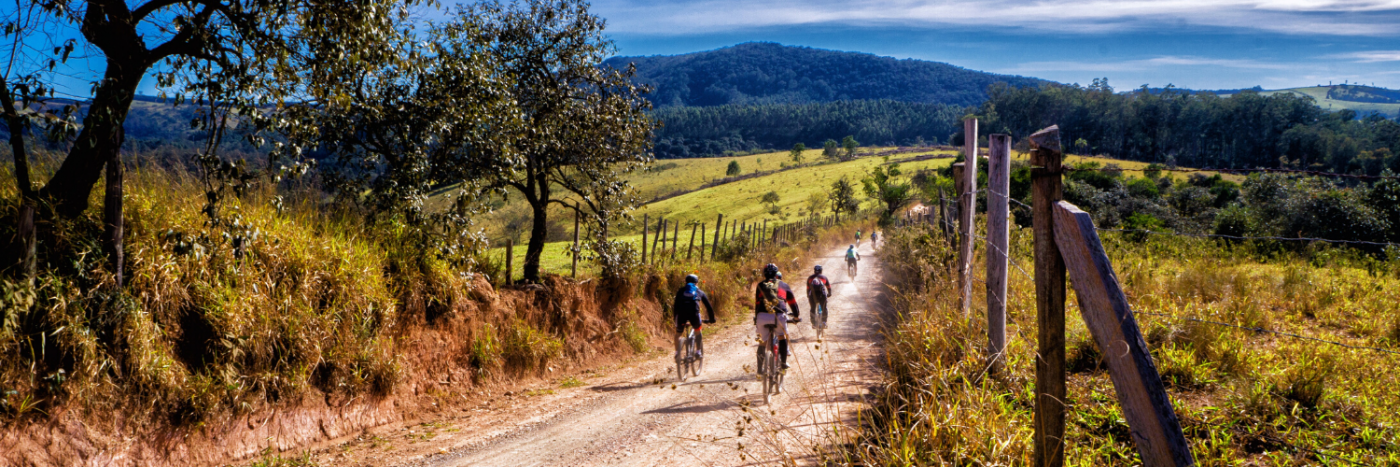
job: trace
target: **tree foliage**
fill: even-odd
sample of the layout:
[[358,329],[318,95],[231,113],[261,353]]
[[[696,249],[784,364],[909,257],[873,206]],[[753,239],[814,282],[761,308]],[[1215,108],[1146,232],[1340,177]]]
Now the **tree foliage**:
[[658,158],[674,158],[712,156],[733,152],[786,149],[799,142],[811,147],[819,147],[823,140],[849,135],[861,141],[882,145],[918,146],[946,141],[961,128],[956,118],[969,112],[967,108],[942,104],[914,103],[883,100],[879,101],[846,101],[802,104],[730,105],[711,107],[669,107],[656,110],[652,115],[666,124],[656,131],[656,153]]
[[829,204],[833,213],[839,217],[842,213],[853,214],[859,210],[860,201],[856,197],[855,186],[848,178],[844,176],[832,184],[832,189],[828,194]]
[[727,165],[726,172],[726,176],[737,176],[741,174],[741,169],[740,165],[737,160],[733,160]]
[[887,166],[875,166],[866,177],[862,179],[863,189],[867,197],[877,200],[885,206],[882,215],[882,219],[887,220],[892,218],[896,212],[911,200],[913,196],[913,189],[909,182],[900,183],[896,181],[896,177],[901,176],[898,163]]
[[804,143],[799,142],[794,145],[790,152],[790,157],[792,161],[796,164],[801,164],[804,162],[804,158],[803,151],[807,150]]

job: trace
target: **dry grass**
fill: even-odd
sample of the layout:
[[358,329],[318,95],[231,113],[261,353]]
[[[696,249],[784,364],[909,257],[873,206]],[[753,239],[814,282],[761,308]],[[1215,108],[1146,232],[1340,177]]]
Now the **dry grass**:
[[[1132,302],[1199,465],[1291,465],[1318,464],[1400,465],[1400,399],[1395,396],[1400,356],[1192,321],[1188,318],[1287,332],[1341,343],[1400,351],[1394,332],[1396,295],[1400,290],[1395,264],[1375,265],[1373,260],[1348,251],[1319,248],[1296,254],[1256,255],[1246,246],[1231,247],[1197,239],[1165,238],[1139,243],[1106,234],[1106,248]],[[881,258],[905,280],[891,285],[901,292],[902,321],[888,333],[889,379],[863,438],[852,448],[862,463],[886,465],[1026,465],[1032,462],[1035,312],[1032,280],[1012,266],[1010,278],[1007,372],[994,377],[985,373],[983,307],[976,307],[969,322],[962,319],[944,259],[951,258],[945,242],[930,230],[891,231]],[[1070,465],[1129,465],[1140,462],[1097,350],[1080,317],[1071,291],[1067,315],[1069,378],[1066,457]],[[1029,274],[1032,266],[1030,230],[1012,232],[1013,259]]]

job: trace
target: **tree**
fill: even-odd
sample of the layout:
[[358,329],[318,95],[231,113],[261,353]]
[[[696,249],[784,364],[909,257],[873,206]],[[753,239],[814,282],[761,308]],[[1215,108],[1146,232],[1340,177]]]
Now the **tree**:
[[[405,257],[419,258],[418,268],[426,270],[433,254],[460,268],[472,267],[473,254],[485,241],[478,229],[472,229],[473,216],[483,209],[479,202],[481,187],[473,165],[476,158],[508,152],[522,124],[509,93],[505,77],[501,76],[492,56],[482,51],[488,44],[472,25],[456,22],[430,29],[431,41],[396,40],[402,60],[390,65],[362,62],[360,72],[345,86],[353,99],[318,108],[320,124],[311,136],[317,148],[330,154],[320,172],[326,185],[344,202],[362,206],[370,222],[390,222],[404,229],[403,246],[419,250]],[[432,193],[441,191],[446,202],[431,210],[426,207]]]
[[851,134],[842,139],[841,145],[844,151],[843,160],[850,160],[854,159],[856,149],[861,145]]
[[887,169],[882,166],[876,166],[862,181],[865,194],[869,197],[877,200],[885,204],[885,209],[881,219],[890,219],[895,213],[899,209],[909,202],[913,194],[910,183],[897,183],[894,178],[900,175],[899,164],[892,164]]
[[732,160],[728,165],[726,171],[726,176],[738,176],[741,172],[741,168],[737,160]]
[[770,191],[762,196],[760,201],[769,206],[769,212],[775,214],[779,212],[777,205],[780,201],[780,195],[775,191]]
[[826,207],[829,201],[828,196],[818,192],[816,193],[812,193],[805,202],[808,214],[815,216]]
[[853,214],[859,210],[859,202],[855,197],[855,187],[845,176],[833,183],[832,190],[828,195],[832,211],[838,218],[843,212]]
[[[337,72],[342,63],[389,60],[377,45],[383,37],[396,35],[399,21],[408,18],[407,4],[399,0],[368,0],[353,3],[298,0],[152,0],[142,3],[111,0],[58,0],[39,2],[18,2],[16,10],[3,18],[13,54],[0,86],[0,95],[14,153],[20,192],[45,201],[58,216],[75,217],[86,211],[92,189],[105,172],[107,190],[104,196],[104,248],[111,257],[118,287],[122,281],[122,165],[120,153],[124,138],[123,125],[141,80],[154,70],[160,90],[174,92],[174,102],[192,101],[208,108],[195,123],[208,130],[211,142],[207,153],[213,153],[230,113],[255,121],[253,127],[264,129],[282,120],[270,115],[265,106],[282,106],[290,101],[313,102],[326,95],[306,94],[308,81],[334,83],[346,78]],[[65,120],[81,113],[84,119],[57,171],[42,188],[31,192],[25,131],[37,120]],[[67,74],[57,66],[66,62],[75,48],[101,51],[91,56],[103,64],[103,76],[92,84],[83,112],[69,105],[60,113],[51,112],[46,102],[54,96],[54,83]]]
[[823,152],[823,156],[836,161],[840,156],[839,151],[839,143],[831,139],[829,139],[824,142]]
[[657,123],[646,114],[651,104],[642,97],[647,90],[632,84],[633,68],[621,71],[599,65],[615,52],[615,45],[603,35],[604,21],[588,11],[588,4],[581,0],[522,0],[518,3],[483,2],[459,7],[458,20],[464,27],[477,28],[488,46],[481,51],[492,57],[509,83],[510,97],[523,121],[518,136],[506,150],[481,154],[471,166],[487,190],[510,190],[523,196],[532,210],[532,225],[523,268],[525,281],[538,282],[540,262],[546,239],[549,206],[556,205],[601,219],[617,208],[609,203],[630,203],[630,186],[621,176],[651,162],[651,136]]
[[804,157],[803,153],[806,149],[805,144],[799,142],[795,144],[790,152],[790,156],[792,161],[796,164],[802,164],[804,161]]

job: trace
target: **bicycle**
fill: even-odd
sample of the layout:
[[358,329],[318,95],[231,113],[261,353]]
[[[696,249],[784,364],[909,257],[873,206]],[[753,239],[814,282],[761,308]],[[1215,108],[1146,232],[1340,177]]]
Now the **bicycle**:
[[765,324],[764,326],[768,331],[768,338],[761,349],[765,349],[759,357],[758,375],[763,385],[763,396],[765,405],[771,402],[771,395],[780,392],[783,376],[783,372],[780,367],[779,353],[776,335],[777,324]]
[[816,336],[819,342],[823,337],[827,322],[827,306],[823,303],[814,301],[812,307],[812,327],[816,332]]
[[677,346],[681,351],[676,357],[676,366],[678,373],[678,380],[683,383],[687,378],[687,372],[694,376],[699,375],[703,366],[703,357],[699,352],[696,339],[696,331],[688,322],[685,326],[686,333],[684,337],[677,337]]
[[847,268],[848,276],[852,279],[856,277],[858,269],[858,262],[853,260],[847,260]]

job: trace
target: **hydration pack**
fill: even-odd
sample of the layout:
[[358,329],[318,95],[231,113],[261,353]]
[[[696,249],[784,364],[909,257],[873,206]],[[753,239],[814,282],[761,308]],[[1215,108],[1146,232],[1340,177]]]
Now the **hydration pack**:
[[856,253],[854,249],[848,249],[847,253],[846,254],[846,258],[849,260],[853,260],[857,258]]
[[818,298],[827,298],[827,287],[825,281],[820,277],[814,277],[809,281],[808,288],[809,294]]

